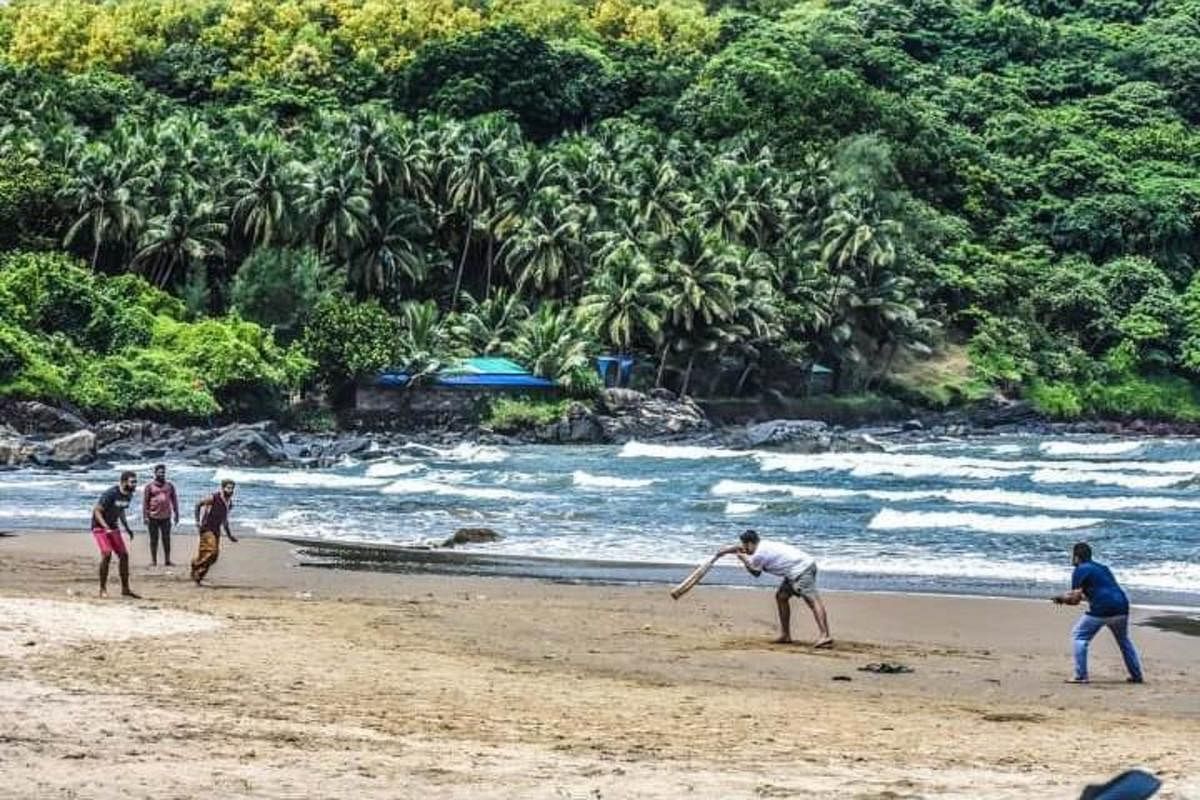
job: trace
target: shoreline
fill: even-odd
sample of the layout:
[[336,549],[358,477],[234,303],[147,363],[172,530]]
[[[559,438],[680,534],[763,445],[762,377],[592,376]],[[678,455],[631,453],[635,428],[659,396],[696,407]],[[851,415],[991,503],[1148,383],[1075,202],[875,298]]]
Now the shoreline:
[[[837,646],[830,652],[807,647],[813,625],[804,608],[793,603],[795,646],[771,645],[777,622],[772,595],[703,584],[677,602],[658,586],[568,584],[504,577],[303,569],[290,543],[249,537],[226,547],[205,588],[192,586],[184,569],[149,568],[141,541],[133,548],[133,585],[145,600],[94,599],[96,552],[89,537],[76,533],[0,537],[0,653],[0,710],[10,727],[0,746],[14,796],[79,795],[101,800],[221,794],[234,797],[357,796],[368,800],[539,797],[677,798],[684,794],[749,800],[766,796],[995,798],[1076,797],[1083,786],[1140,763],[1164,779],[1164,800],[1195,798],[1200,785],[1200,722],[1195,637],[1148,626],[1153,616],[1138,608],[1132,633],[1146,665],[1148,684],[1129,687],[1112,641],[1099,637],[1092,648],[1092,687],[1068,686],[1070,631],[1078,612],[1039,603],[989,599],[831,592],[826,600]],[[907,664],[911,674],[875,675],[862,668],[880,662]],[[185,563],[193,543],[186,537],[177,562]]]
[[[645,562],[500,553],[458,548],[415,547],[399,544],[333,540],[291,535],[278,536],[256,533],[240,533],[239,538],[283,543],[293,548],[300,568],[407,575],[521,579],[557,584],[600,586],[669,587],[681,581],[697,564],[690,562]],[[967,579],[946,578],[943,588],[928,585],[928,576],[873,575],[821,569],[820,591],[840,594],[1015,601],[1042,603],[1065,588],[1071,574],[1066,567],[1062,584],[1034,583],[1023,591],[972,591]],[[1128,591],[1133,609],[1183,615],[1200,614],[1200,596],[1137,588]],[[758,590],[775,588],[773,578],[756,579],[729,563],[716,565],[701,584],[718,589]],[[26,536],[72,536],[79,532],[67,528],[2,529],[0,538]],[[193,544],[195,533],[185,530],[173,533]]]

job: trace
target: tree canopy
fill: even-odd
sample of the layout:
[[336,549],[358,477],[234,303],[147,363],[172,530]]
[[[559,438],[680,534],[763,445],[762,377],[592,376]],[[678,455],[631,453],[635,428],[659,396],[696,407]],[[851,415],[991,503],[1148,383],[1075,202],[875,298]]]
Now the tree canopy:
[[[1200,177],[1200,3],[1115,0],[797,0],[505,0],[484,5],[447,0],[15,0],[0,9],[0,96],[10,114],[0,126],[0,248],[66,251],[99,275],[137,274],[181,303],[198,324],[234,310],[308,349],[324,381],[345,381],[386,361],[427,367],[460,353],[501,351],[550,376],[570,380],[600,350],[640,354],[653,365],[651,380],[688,393],[743,393],[770,387],[774,365],[828,365],[840,392],[889,386],[895,367],[941,348],[961,348],[971,359],[967,386],[1026,394],[1054,414],[1200,415],[1195,382],[1200,373]],[[4,333],[0,383],[9,394],[42,391],[28,373],[30,317]],[[47,286],[72,347],[111,348],[107,335]],[[322,341],[352,328],[355,342]]]

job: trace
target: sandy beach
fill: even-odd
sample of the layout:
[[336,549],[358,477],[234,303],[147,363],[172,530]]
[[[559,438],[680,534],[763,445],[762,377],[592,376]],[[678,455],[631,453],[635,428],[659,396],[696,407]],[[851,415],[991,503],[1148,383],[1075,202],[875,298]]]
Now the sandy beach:
[[[225,546],[208,588],[193,587],[184,568],[148,567],[143,537],[134,541],[134,584],[143,600],[94,599],[96,554],[89,535],[32,533],[0,539],[0,797],[145,798],[241,797],[504,798],[851,797],[1074,798],[1085,784],[1141,764],[1165,778],[1164,798],[1200,798],[1200,689],[1194,669],[1200,638],[1143,624],[1165,612],[1138,608],[1134,635],[1146,665],[1148,684],[1127,687],[1115,645],[1102,635],[1093,647],[1091,687],[1063,685],[1069,673],[1068,633],[1078,611],[1022,600],[838,593],[826,595],[838,647],[832,651],[769,644],[776,626],[771,592],[701,586],[676,603],[661,586],[594,586],[514,579],[380,573],[301,567],[291,544],[256,538]],[[912,674],[878,675],[858,668],[882,660],[909,665]],[[176,544],[178,561],[189,559],[195,538],[183,535]],[[796,634],[812,633],[807,612],[796,611]]]

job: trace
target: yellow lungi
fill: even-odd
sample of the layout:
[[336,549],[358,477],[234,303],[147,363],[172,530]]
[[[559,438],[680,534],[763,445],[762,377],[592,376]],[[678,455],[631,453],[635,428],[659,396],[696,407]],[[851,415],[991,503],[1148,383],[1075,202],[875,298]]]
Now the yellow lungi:
[[209,531],[200,532],[198,556],[191,563],[192,579],[198,581],[203,579],[209,570],[218,559],[220,535]]

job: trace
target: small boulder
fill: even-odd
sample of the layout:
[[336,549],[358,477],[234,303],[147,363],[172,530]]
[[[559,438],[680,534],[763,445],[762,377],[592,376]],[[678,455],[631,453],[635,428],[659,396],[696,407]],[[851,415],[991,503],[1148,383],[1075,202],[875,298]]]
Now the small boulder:
[[206,463],[230,466],[262,467],[288,462],[289,457],[278,435],[266,426],[237,425],[230,428],[220,435],[196,449],[195,456]]
[[767,447],[808,443],[816,450],[828,449],[829,426],[825,423],[815,420],[773,420],[749,426],[746,430],[746,443],[750,448]]
[[486,528],[461,528],[442,542],[439,546],[445,548],[452,548],[459,545],[501,541],[504,537],[492,529]]
[[12,467],[24,465],[29,461],[33,454],[34,446],[18,434],[11,428],[7,426],[0,426],[0,467]]
[[65,466],[87,464],[95,461],[97,449],[95,434],[89,430],[81,430],[43,443],[37,447],[33,458],[38,462],[52,466]]
[[635,390],[623,388],[609,388],[602,391],[599,399],[602,410],[608,413],[614,413],[624,409],[639,407],[647,401],[647,395]]

